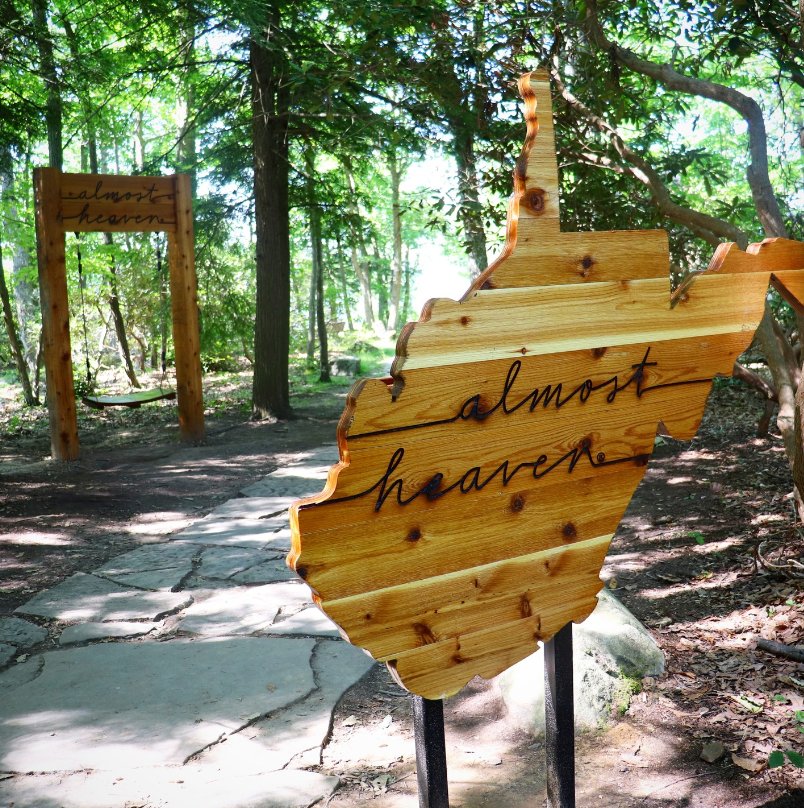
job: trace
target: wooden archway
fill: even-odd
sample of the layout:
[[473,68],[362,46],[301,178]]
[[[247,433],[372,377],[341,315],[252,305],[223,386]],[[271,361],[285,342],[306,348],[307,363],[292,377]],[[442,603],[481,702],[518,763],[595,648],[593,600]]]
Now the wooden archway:
[[34,169],[34,180],[40,297],[43,321],[43,344],[53,459],[74,461],[79,455],[79,446],[72,365],[65,252],[65,232],[166,232],[167,238],[179,422],[182,441],[192,443],[202,440],[205,432],[201,375],[199,323],[194,255],[193,219],[189,176],[180,174],[164,177],[126,176],[63,173],[55,168]]

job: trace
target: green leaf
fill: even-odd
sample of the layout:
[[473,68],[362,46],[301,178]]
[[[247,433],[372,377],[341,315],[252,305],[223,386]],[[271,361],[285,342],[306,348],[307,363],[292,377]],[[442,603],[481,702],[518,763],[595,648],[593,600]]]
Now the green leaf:
[[742,695],[731,695],[732,699],[742,706],[745,709],[752,713],[758,714],[758,713],[762,712],[762,705],[746,696],[741,694]]
[[787,749],[786,754],[788,759],[792,764],[798,768],[804,768],[804,755],[792,749]]
[[705,538],[703,533],[699,531],[689,531],[687,534],[688,537],[694,539],[698,545],[703,545],[705,542]]
[[773,700],[778,703],[784,703],[788,700],[787,699],[784,695],[780,694],[777,694],[773,696]]
[[804,723],[804,710],[796,710],[795,715],[795,719],[797,722]]
[[770,769],[779,767],[783,765],[785,761],[784,754],[781,750],[775,750],[770,753],[768,760],[768,766]]

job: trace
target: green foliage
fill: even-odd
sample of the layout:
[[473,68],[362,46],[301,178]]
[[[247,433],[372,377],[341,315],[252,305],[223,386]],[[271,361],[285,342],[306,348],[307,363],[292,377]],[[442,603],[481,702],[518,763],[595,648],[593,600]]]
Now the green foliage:
[[[390,287],[394,255],[389,164],[391,156],[406,173],[426,159],[425,182],[416,188],[403,180],[400,200],[405,282],[409,287],[422,267],[420,247],[433,241],[467,267],[485,243],[490,254],[501,247],[510,173],[524,133],[513,81],[519,72],[556,61],[569,89],[656,170],[674,202],[722,218],[756,240],[763,234],[745,175],[751,161],[742,120],[727,106],[682,93],[617,63],[608,52],[592,47],[587,29],[589,2],[495,3],[417,0],[292,4],[165,3],[147,0],[133,7],[47,0],[47,32],[33,26],[31,3],[11,0],[0,18],[0,232],[30,365],[34,364],[40,329],[30,168],[47,161],[45,110],[54,93],[60,102],[64,166],[67,171],[91,171],[126,173],[191,172],[193,179],[202,363],[207,370],[251,362],[256,311],[250,39],[282,55],[288,114],[292,262],[290,353],[306,352],[311,266],[309,209],[320,211],[324,260],[324,304],[327,322],[366,326],[368,306],[383,328],[392,329]],[[804,81],[799,21],[784,4],[761,0],[746,3],[676,0],[658,4],[638,1],[598,4],[601,25],[618,44],[679,72],[738,89],[758,100],[767,123],[771,179],[792,236],[804,235],[800,180],[804,164],[798,135]],[[712,239],[659,213],[653,193],[632,175],[609,139],[559,98],[555,101],[564,229],[667,228],[675,275],[704,266],[712,255]],[[158,364],[168,304],[157,267],[155,237],[131,233],[106,241],[92,234],[84,239],[85,282],[82,308],[72,243],[67,244],[74,362],[89,354],[93,369],[119,361],[107,300],[114,282],[133,352],[148,365]],[[52,43],[58,87],[43,81],[42,38]],[[312,198],[303,155],[315,154]],[[266,40],[267,18],[276,7],[280,23]],[[774,312],[785,311],[777,297],[771,298]]]

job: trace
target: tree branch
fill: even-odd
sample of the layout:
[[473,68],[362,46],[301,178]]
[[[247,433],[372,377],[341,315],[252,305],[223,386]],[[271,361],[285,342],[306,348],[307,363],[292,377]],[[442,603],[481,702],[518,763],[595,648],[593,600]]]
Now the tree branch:
[[606,52],[613,58],[630,69],[654,79],[670,89],[726,104],[739,113],[748,126],[750,162],[746,172],[748,182],[761,224],[767,237],[787,237],[787,231],[769,177],[767,149],[767,137],[762,110],[754,99],[733,88],[707,80],[681,74],[669,66],[644,59],[629,49],[620,46],[608,39],[599,20],[596,0],[587,0],[586,27],[589,40],[597,50]]
[[[710,244],[717,245],[723,240],[736,242],[741,249],[745,249],[749,242],[748,236],[741,230],[728,222],[674,202],[660,174],[640,155],[629,148],[615,128],[587,107],[566,88],[555,66],[556,62],[554,57],[554,67],[551,72],[554,85],[566,103],[608,139],[621,159],[627,163],[626,171],[648,188],[659,211],[665,216],[687,227]],[[585,152],[582,157],[591,163],[596,156]],[[607,163],[608,158],[598,158],[600,165],[611,168]]]

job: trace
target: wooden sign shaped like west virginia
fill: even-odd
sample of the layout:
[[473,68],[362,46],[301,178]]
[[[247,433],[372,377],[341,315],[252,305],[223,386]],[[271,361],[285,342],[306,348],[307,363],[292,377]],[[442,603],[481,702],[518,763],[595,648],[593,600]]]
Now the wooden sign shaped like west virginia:
[[728,244],[716,252],[711,266],[671,302],[667,237],[665,231],[559,232],[558,184],[548,77],[536,72],[519,81],[526,108],[527,138],[515,171],[505,251],[460,300],[430,300],[418,321],[407,325],[398,341],[392,384],[378,378],[356,382],[338,427],[339,458],[321,494],[296,503],[291,510],[293,546],[287,562],[309,584],[319,605],[349,640],[384,662],[406,689],[431,700],[456,692],[475,674],[488,679],[528,655],[570,621],[581,621],[593,611],[601,584],[599,574],[611,538],[646,467],[660,422],[676,438],[689,439],[696,433],[714,375],[730,374],[734,361],[749,344],[762,315],[770,281],[793,303],[804,297],[804,244],[777,238],[741,251]]

